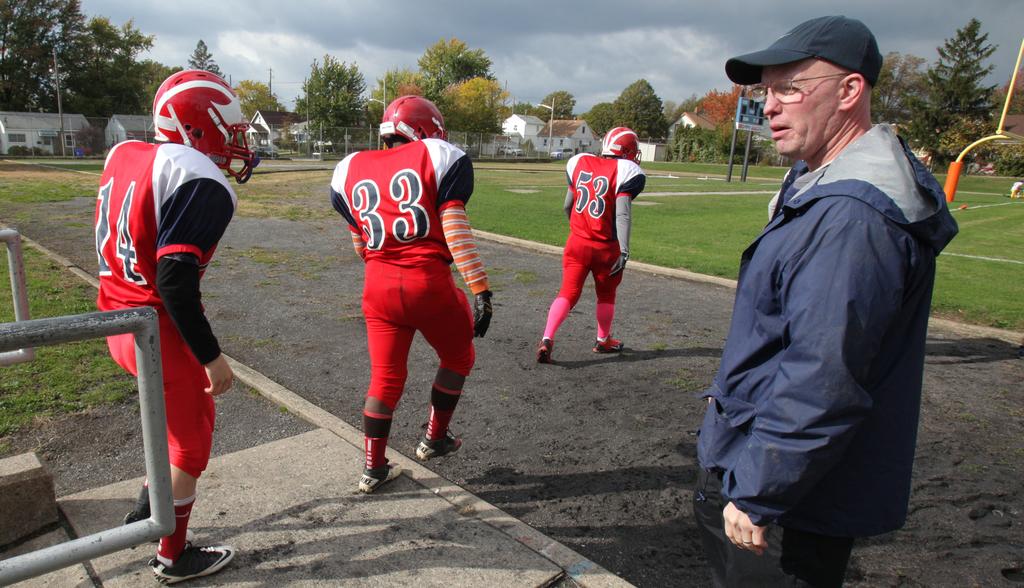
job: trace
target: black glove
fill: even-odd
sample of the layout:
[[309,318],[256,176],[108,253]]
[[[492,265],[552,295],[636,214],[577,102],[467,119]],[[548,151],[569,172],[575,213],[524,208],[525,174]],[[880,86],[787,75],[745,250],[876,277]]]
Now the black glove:
[[609,273],[609,276],[614,276],[624,270],[627,261],[629,256],[627,252],[622,252],[619,257],[613,265]]
[[477,337],[483,337],[488,329],[492,314],[492,306],[491,302],[492,294],[489,290],[476,294],[474,302],[474,335]]

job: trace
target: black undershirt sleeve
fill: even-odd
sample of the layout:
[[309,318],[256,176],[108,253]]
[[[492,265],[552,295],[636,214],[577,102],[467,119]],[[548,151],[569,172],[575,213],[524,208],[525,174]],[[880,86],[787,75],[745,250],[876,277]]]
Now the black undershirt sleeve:
[[200,287],[200,273],[198,260],[194,255],[180,253],[161,257],[157,266],[157,290],[170,317],[185,341],[201,364],[206,364],[218,357],[221,352],[218,342],[202,310]]

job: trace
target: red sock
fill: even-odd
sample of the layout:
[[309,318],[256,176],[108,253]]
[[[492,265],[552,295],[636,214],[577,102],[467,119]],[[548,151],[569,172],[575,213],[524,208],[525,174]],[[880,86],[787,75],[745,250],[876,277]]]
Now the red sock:
[[371,413],[364,411],[363,419],[364,423],[364,434],[365,461],[367,469],[377,469],[386,465],[387,461],[385,455],[392,420],[392,416],[378,413]]
[[190,516],[196,497],[195,495],[188,498],[174,500],[174,506],[176,526],[173,534],[160,538],[157,555],[160,561],[166,565],[173,565],[185,547],[187,530]]
[[458,390],[443,389],[435,383],[431,392],[431,402],[430,413],[426,435],[428,440],[437,440],[443,438],[446,433],[462,391]]

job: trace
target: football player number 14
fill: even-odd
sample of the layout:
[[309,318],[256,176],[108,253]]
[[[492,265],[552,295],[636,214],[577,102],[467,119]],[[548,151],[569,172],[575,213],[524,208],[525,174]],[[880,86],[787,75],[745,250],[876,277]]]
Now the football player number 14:
[[412,169],[405,169],[396,173],[389,182],[388,197],[396,203],[399,214],[388,228],[380,212],[381,193],[377,184],[372,180],[362,180],[354,185],[352,191],[352,204],[358,216],[359,224],[362,226],[368,249],[381,250],[388,232],[401,242],[408,242],[424,237],[429,231],[429,218],[426,210],[420,203],[423,190],[422,182],[418,174]]
[[606,208],[606,204],[603,197],[608,192],[609,184],[608,178],[601,176],[594,177],[592,173],[587,171],[581,171],[577,179],[575,187],[576,195],[575,212],[582,214],[586,212],[595,219],[601,218]]
[[[137,270],[138,257],[129,227],[129,221],[135,186],[134,180],[128,187],[118,212],[116,224],[116,256],[121,261],[124,280],[138,284],[146,284],[146,279]],[[98,259],[99,275],[112,275],[112,270],[103,255],[103,250],[109,240],[111,231],[109,214],[113,189],[113,177],[105,185],[101,186],[98,195],[100,211],[95,229],[96,239],[95,243]]]

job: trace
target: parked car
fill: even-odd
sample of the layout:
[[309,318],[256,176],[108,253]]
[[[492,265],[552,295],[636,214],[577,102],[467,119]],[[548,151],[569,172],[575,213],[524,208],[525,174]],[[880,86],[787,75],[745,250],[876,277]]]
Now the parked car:
[[575,154],[573,150],[569,149],[556,149],[550,153],[551,158],[556,159],[566,159],[570,158]]
[[498,148],[497,153],[498,155],[516,157],[520,157],[524,156],[524,152],[521,148],[511,147],[507,147],[503,146]]
[[279,150],[274,144],[270,144],[268,145],[262,145],[256,146],[253,150],[257,156],[258,156],[262,159],[277,159],[279,155]]

